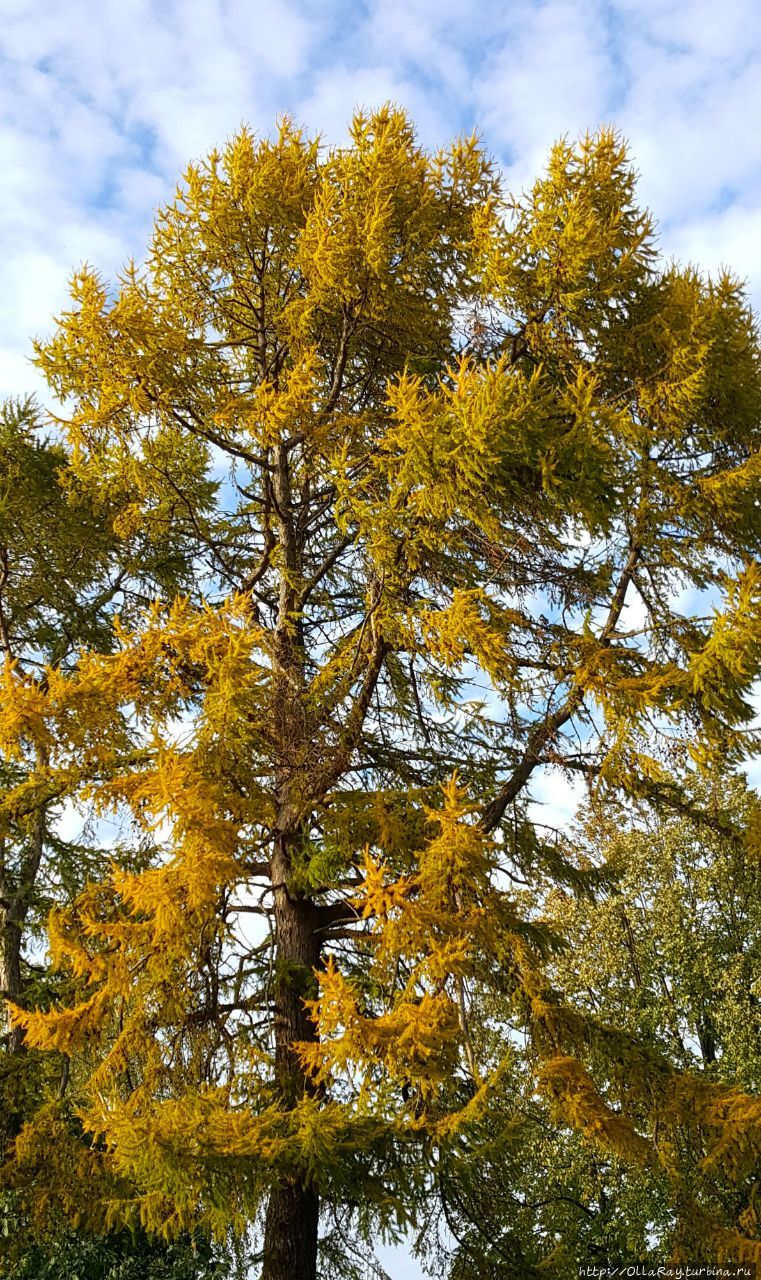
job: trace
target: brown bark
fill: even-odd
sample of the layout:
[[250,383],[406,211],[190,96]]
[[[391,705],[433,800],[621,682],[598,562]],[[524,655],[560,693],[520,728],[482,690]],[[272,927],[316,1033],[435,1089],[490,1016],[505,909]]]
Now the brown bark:
[[[272,877],[275,887],[275,911],[278,956],[275,997],[275,1062],[277,1083],[284,1109],[290,1109],[305,1095],[314,1093],[314,1086],[301,1067],[293,1044],[315,1039],[315,1029],[303,1001],[313,993],[314,971],[319,966],[321,945],[318,931],[318,909],[310,898],[290,892],[286,884],[290,867],[290,840],[282,834],[276,842],[272,862]],[[267,1207],[262,1280],[316,1280],[319,1201],[317,1190],[303,1177],[296,1176],[272,1189]]]
[[[15,1138],[21,1128],[24,1114],[22,1074],[22,1057],[25,1049],[23,1028],[11,1026],[4,1001],[9,1000],[16,1004],[23,1003],[24,988],[21,964],[21,954],[24,928],[30,909],[32,896],[43,853],[45,812],[42,806],[36,814],[28,846],[22,855],[19,870],[15,876],[7,864],[7,849],[5,839],[0,837],[0,1020],[2,1024],[2,1041],[10,1060],[6,1065],[4,1088],[4,1106],[0,1119],[0,1149]],[[14,1074],[8,1074],[15,1060]]]
[[[20,959],[22,936],[22,923],[6,908],[1,908],[0,913],[0,991],[3,999],[18,1003],[22,994],[22,985]],[[4,1014],[6,1050],[15,1055],[21,1051],[23,1033],[19,1027],[9,1028],[7,1014]]]
[[[0,999],[20,1003],[23,993],[21,966],[21,952],[23,932],[43,854],[45,827],[45,809],[42,805],[36,814],[28,846],[22,855],[18,872],[14,876],[7,864],[5,838],[0,839]],[[4,1038],[7,1051],[12,1054],[19,1054],[23,1047],[23,1032],[19,1027],[9,1028],[7,1014],[3,1015],[5,1031]]]
[[319,1200],[315,1191],[299,1183],[282,1185],[271,1192],[266,1217],[264,1266],[261,1280],[316,1280]]

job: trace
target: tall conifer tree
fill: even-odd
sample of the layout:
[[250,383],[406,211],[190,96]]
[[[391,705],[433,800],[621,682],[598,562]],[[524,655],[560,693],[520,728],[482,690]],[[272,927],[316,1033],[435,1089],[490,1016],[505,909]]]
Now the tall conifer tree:
[[[38,362],[64,403],[79,483],[94,494],[128,494],[121,535],[157,529],[170,510],[192,545],[193,586],[119,627],[112,655],[84,652],[73,671],[5,669],[2,749],[100,813],[127,815],[144,866],[114,863],[50,924],[52,953],[79,991],[66,1008],[14,1015],[29,1044],[70,1055],[74,1097],[90,1143],[73,1134],[63,1106],[52,1103],[17,1140],[17,1176],[33,1206],[53,1202],[102,1222],[171,1233],[245,1223],[263,1209],[263,1280],[315,1280],[321,1207],[324,1253],[346,1267],[345,1233],[408,1224],[434,1190],[439,1159],[510,1115],[509,1041],[486,1049],[474,1034],[472,1000],[499,989],[536,1057],[540,1084],[570,1122],[632,1161],[659,1160],[670,1127],[700,1126],[712,1161],[728,1175],[758,1150],[757,1104],[744,1095],[713,1091],[619,1029],[600,1024],[550,986],[543,961],[556,940],[539,907],[510,889],[510,877],[584,881],[532,818],[532,783],[547,767],[584,775],[598,790],[666,808],[684,805],[685,744],[694,769],[751,749],[749,693],[759,668],[761,387],[757,332],[739,283],[659,264],[649,217],[639,209],[624,144],[610,131],[553,149],[546,173],[526,195],[509,199],[475,138],[428,155],[398,110],[356,115],[347,146],[325,150],[286,120],[271,140],[244,133],[186,173],[173,203],[159,213],[145,268],[129,265],[113,290],[88,268],[73,277],[72,306],[38,350]],[[710,1218],[710,1205],[675,1171],[674,1204]],[[752,1229],[716,1235],[717,1251],[757,1256]],[[593,1071],[602,1054],[611,1065],[605,1087]]]

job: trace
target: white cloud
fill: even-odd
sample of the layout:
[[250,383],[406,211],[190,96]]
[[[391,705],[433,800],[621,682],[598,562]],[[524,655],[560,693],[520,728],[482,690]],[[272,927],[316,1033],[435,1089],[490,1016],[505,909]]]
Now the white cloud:
[[111,277],[130,253],[141,256],[155,206],[171,195],[177,178],[189,159],[224,141],[245,120],[269,129],[276,110],[286,107],[292,92],[280,85],[303,71],[315,27],[295,6],[274,0],[260,13],[242,0],[194,0],[169,4],[152,0],[108,0],[96,7],[83,0],[71,0],[64,6],[16,4],[5,7],[2,46],[5,73],[0,86],[0,169],[5,193],[0,212],[0,251],[4,265],[0,306],[0,394],[21,393],[40,384],[34,375],[25,377],[30,335],[48,330],[50,314],[62,306],[71,269],[87,258]]
[[409,1252],[405,1246],[397,1246],[376,1244],[375,1253],[382,1266],[386,1269],[389,1276],[396,1280],[429,1280],[420,1264]]
[[690,49],[711,59],[732,60],[752,50],[761,30],[761,16],[756,0],[726,0],[720,5],[714,0],[618,0],[612,8],[634,27],[673,51]]
[[532,799],[528,809],[531,819],[537,823],[568,832],[579,807],[586,795],[586,787],[582,776],[567,777],[558,769],[543,766],[535,775],[532,781],[531,793]]
[[681,261],[690,262],[715,275],[723,268],[728,268],[735,274],[748,281],[756,309],[761,308],[761,199],[757,205],[744,206],[738,202],[720,212],[697,219],[688,219],[670,231],[669,240],[676,256]]
[[484,46],[485,60],[476,98],[485,136],[491,145],[499,144],[504,148],[509,182],[518,189],[528,184],[536,174],[551,143],[561,135],[574,136],[607,121],[614,69],[606,52],[600,20],[600,6],[592,0],[554,0],[550,4],[514,6],[510,9],[511,18],[499,43]]
[[391,101],[407,109],[414,120],[421,140],[424,144],[435,145],[442,137],[438,115],[423,90],[412,81],[388,68],[361,65],[353,67],[338,67],[316,73],[309,92],[299,103],[295,111],[297,119],[307,125],[312,132],[321,134],[327,142],[344,141],[347,133],[347,126],[356,108],[372,108]]
[[444,0],[434,7],[426,0],[377,0],[370,8],[364,33],[365,51],[372,50],[376,59],[382,58],[414,70],[419,80],[440,94],[458,95],[451,105],[456,109],[469,94],[470,71],[467,46],[463,38],[472,24],[468,7],[456,0]]

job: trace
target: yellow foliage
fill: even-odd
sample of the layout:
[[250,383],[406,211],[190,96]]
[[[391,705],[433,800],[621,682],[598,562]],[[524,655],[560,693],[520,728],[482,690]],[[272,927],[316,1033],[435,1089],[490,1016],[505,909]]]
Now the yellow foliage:
[[[61,1008],[13,1012],[30,1045],[70,1053],[78,1117],[116,1180],[111,1219],[167,1232],[244,1224],[273,1185],[332,1186],[339,1200],[355,1172],[389,1223],[384,1162],[418,1143],[405,1175],[412,1200],[422,1204],[434,1147],[489,1123],[493,1096],[505,1100],[510,1037],[525,1037],[563,1122],[645,1166],[655,1147],[638,1117],[657,1114],[672,1133],[694,1120],[710,1138],[704,1173],[756,1159],[758,1115],[747,1099],[703,1093],[549,987],[543,957],[557,941],[542,916],[542,896],[563,860],[529,816],[530,782],[546,765],[578,770],[636,803],[679,794],[670,747],[689,744],[697,762],[742,754],[750,687],[761,669],[758,488],[761,391],[757,338],[739,287],[656,263],[651,217],[638,208],[624,142],[612,129],[552,148],[546,172],[524,196],[509,198],[475,136],[431,156],[400,109],[356,113],[347,146],[326,148],[283,118],[271,139],[244,131],[187,170],[171,204],[159,211],[144,268],[129,263],[112,289],[88,266],[77,272],[53,337],[36,345],[38,365],[66,407],[60,424],[71,449],[66,492],[91,495],[118,544],[110,607],[122,591],[125,616],[110,636],[39,670],[36,659],[6,663],[0,679],[0,742],[9,778],[0,818],[9,827],[64,796],[120,826],[96,878],[50,920],[51,955],[68,988]],[[709,630],[673,606],[674,592],[724,585],[728,602]],[[32,1125],[18,1159],[35,1164],[40,1140]],[[240,920],[261,913],[265,940],[252,942]],[[463,710],[480,684],[484,703],[462,729]]]

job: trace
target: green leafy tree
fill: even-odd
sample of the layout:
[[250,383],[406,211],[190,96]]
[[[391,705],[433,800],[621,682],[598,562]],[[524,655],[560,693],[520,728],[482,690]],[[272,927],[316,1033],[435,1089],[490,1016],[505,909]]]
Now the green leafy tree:
[[[611,131],[553,148],[547,172],[525,196],[509,198],[475,138],[428,155],[400,111],[356,115],[347,147],[322,149],[286,120],[271,140],[244,133],[186,173],[173,203],[160,211],[144,269],[130,264],[113,290],[88,268],[73,277],[71,306],[36,354],[62,401],[78,482],[90,493],[128,495],[120,530],[146,537],[171,509],[182,522],[195,569],[193,585],[119,626],[113,653],[84,652],[72,671],[7,669],[2,689],[2,750],[51,776],[81,803],[131,822],[145,865],[118,859],[49,923],[53,958],[71,984],[71,998],[52,1010],[13,1013],[30,1047],[66,1053],[77,1066],[76,1103],[85,1134],[73,1135],[52,1100],[17,1139],[15,1165],[30,1214],[50,1202],[101,1230],[138,1224],[150,1232],[220,1231],[263,1217],[263,1280],[314,1280],[322,1209],[324,1256],[341,1257],[338,1236],[407,1228],[436,1196],[438,1162],[458,1152],[475,1167],[483,1133],[513,1125],[512,1037],[526,1045],[534,1083],[572,1126],[629,1162],[667,1166],[675,1132],[690,1127],[721,1178],[757,1159],[757,1102],[676,1068],[668,1055],[553,988],[548,962],[558,934],[510,884],[589,879],[530,818],[532,783],[546,767],[583,772],[606,794],[664,811],[680,807],[690,770],[752,750],[750,691],[760,666],[759,350],[755,325],[739,283],[661,264],[622,143]],[[698,1221],[715,1256],[758,1257],[752,1226],[719,1220],[704,1182],[679,1160],[668,1168],[670,1213]],[[485,992],[509,1001],[511,1037],[478,1037]],[[682,602],[711,588],[721,600],[712,619]]]
[[[761,884],[758,854],[758,799],[741,778],[720,774],[705,781],[677,812],[591,803],[580,826],[563,836],[564,856],[580,870],[596,868],[601,878],[593,892],[559,884],[552,876],[535,875],[530,893],[534,908],[564,939],[549,965],[556,988],[595,1022],[624,1030],[642,1044],[651,1045],[679,1071],[757,1094],[761,1018],[756,990],[761,939]],[[706,1235],[704,1218],[675,1217],[668,1164],[639,1167],[583,1139],[537,1096],[531,1054],[515,1053],[511,1064],[509,1101],[501,1127],[491,1119],[468,1148],[453,1148],[439,1167],[441,1205],[432,1214],[428,1234],[456,1239],[449,1274],[454,1277],[541,1271],[573,1280],[580,1265],[604,1262],[661,1264],[670,1257],[696,1265],[716,1261],[716,1244]],[[728,1230],[740,1219],[752,1233],[757,1232],[756,1168],[753,1162],[733,1185],[722,1184],[709,1163],[706,1189],[714,1215]],[[480,1020],[472,1019],[472,1035],[482,1042],[481,1055],[502,1038],[511,1013],[494,991],[477,1003]],[[695,1131],[686,1126],[669,1136],[697,1177],[704,1153],[695,1147]],[[611,1071],[606,1056],[596,1062],[600,1088]]]
[[558,966],[558,982],[576,1002],[604,1012],[608,1020],[657,1041],[679,1067],[703,1068],[715,1078],[758,1092],[761,1013],[754,988],[758,981],[761,940],[761,865],[758,860],[759,812],[757,796],[738,778],[721,776],[702,788],[695,814],[643,814],[641,823],[618,831],[604,814],[591,820],[582,837],[590,854],[603,852],[614,875],[614,890],[594,902],[570,899],[555,888],[549,907],[550,916],[563,915],[574,943]]

